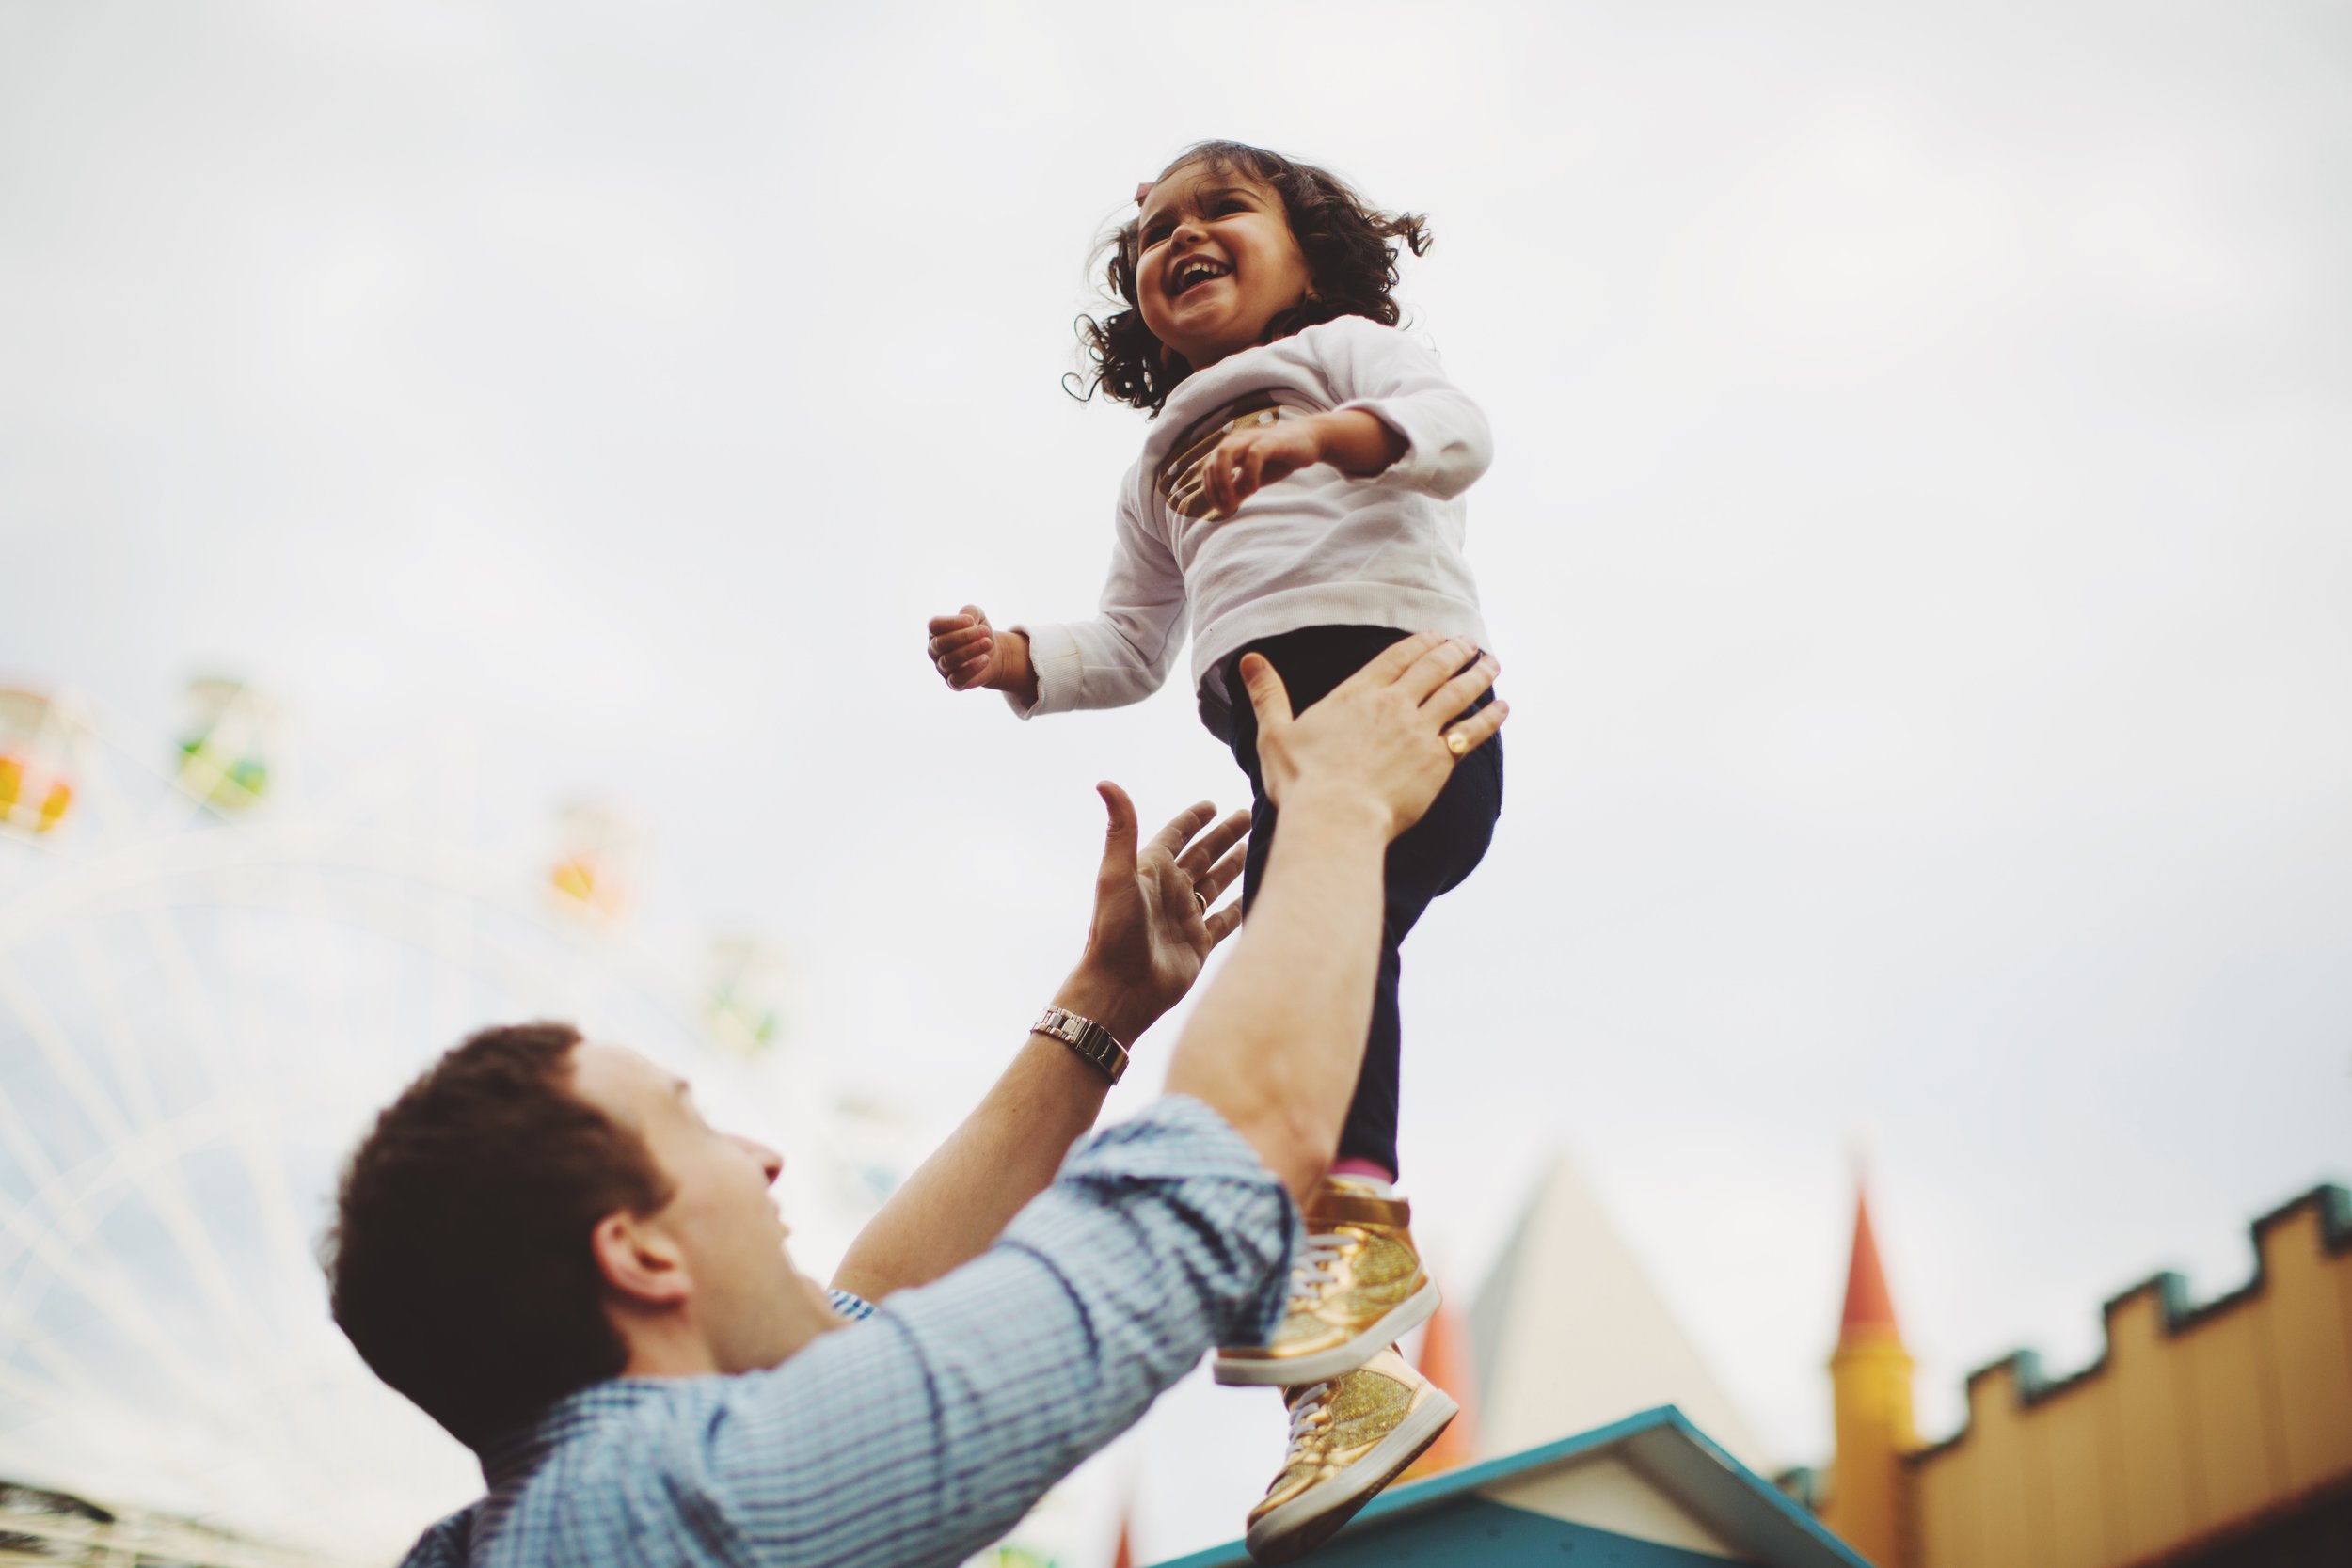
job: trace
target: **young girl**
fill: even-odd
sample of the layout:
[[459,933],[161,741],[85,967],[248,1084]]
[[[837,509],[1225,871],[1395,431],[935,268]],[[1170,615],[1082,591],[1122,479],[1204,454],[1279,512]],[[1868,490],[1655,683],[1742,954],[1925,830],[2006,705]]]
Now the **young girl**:
[[[1248,773],[1255,797],[1243,905],[1253,899],[1278,822],[1259,768],[1255,716],[1237,672],[1246,652],[1270,660],[1298,710],[1326,695],[1391,642],[1431,630],[1483,647],[1486,638],[1463,550],[1463,493],[1490,461],[1485,417],[1396,325],[1397,242],[1422,254],[1429,240],[1421,217],[1375,212],[1330,173],[1257,148],[1214,141],[1188,150],[1137,194],[1139,214],[1111,238],[1107,282],[1127,308],[1082,325],[1097,387],[1153,417],[1142,453],[1121,487],[1111,566],[1098,614],[1089,622],[995,628],[977,607],[930,621],[928,651],[950,688],[999,689],[1021,716],[1132,704],[1160,688],[1190,626],[1199,712]],[[1283,1561],[1325,1539],[1441,1432],[1455,1405],[1396,1355],[1391,1341],[1435,1311],[1438,1296],[1411,1244],[1408,1206],[1396,1196],[1400,945],[1429,903],[1467,877],[1487,849],[1503,791],[1500,740],[1466,754],[1431,810],[1392,846],[1386,863],[1384,944],[1364,1064],[1333,1172],[1307,1206],[1310,1244],[1295,1268],[1289,1313],[1269,1345],[1220,1350],[1217,1380],[1286,1387],[1294,1439],[1283,1471],[1249,1519],[1248,1546],[1262,1560]]]

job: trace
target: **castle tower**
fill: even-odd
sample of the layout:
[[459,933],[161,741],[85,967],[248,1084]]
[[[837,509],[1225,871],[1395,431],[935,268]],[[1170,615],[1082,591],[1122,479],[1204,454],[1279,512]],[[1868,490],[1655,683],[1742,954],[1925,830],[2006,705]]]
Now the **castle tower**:
[[1839,1338],[1830,1363],[1833,1386],[1836,1453],[1830,1499],[1822,1512],[1822,1521],[1880,1568],[1906,1568],[1908,1498],[1902,1456],[1916,1447],[1913,1404],[1913,1360],[1902,1345],[1863,1192],[1858,1183],[1853,1242]]

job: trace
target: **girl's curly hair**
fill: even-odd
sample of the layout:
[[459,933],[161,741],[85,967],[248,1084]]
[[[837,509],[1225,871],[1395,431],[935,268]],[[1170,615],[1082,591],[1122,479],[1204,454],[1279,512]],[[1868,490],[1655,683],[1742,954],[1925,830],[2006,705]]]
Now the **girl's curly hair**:
[[[1315,295],[1273,318],[1263,341],[1270,341],[1340,316],[1359,315],[1391,326],[1398,324],[1401,312],[1391,293],[1398,280],[1398,241],[1418,256],[1426,252],[1432,237],[1422,215],[1375,210],[1341,180],[1325,169],[1242,143],[1211,139],[1188,148],[1162,171],[1163,180],[1187,165],[1204,163],[1218,173],[1238,170],[1278,194],[1308,267]],[[1103,319],[1081,315],[1076,326],[1088,370],[1064,383],[1082,401],[1097,390],[1155,415],[1193,368],[1151,333],[1136,304],[1139,214],[1100,241],[1096,258],[1109,257],[1104,275],[1106,295],[1125,305]]]

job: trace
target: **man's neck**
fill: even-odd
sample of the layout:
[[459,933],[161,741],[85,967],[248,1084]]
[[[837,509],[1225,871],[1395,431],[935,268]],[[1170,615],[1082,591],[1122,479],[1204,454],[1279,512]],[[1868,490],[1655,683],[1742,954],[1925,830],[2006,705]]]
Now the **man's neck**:
[[700,1340],[677,1340],[668,1338],[631,1338],[629,1354],[620,1375],[627,1377],[687,1377],[715,1374],[723,1370],[707,1344]]
[[621,1377],[689,1377],[760,1370],[783,1364],[821,1333],[847,1325],[830,1310],[812,1307],[806,1314],[795,1312],[774,1339],[751,1355],[726,1356],[691,1316],[678,1312],[616,1317],[616,1326],[628,1348]]

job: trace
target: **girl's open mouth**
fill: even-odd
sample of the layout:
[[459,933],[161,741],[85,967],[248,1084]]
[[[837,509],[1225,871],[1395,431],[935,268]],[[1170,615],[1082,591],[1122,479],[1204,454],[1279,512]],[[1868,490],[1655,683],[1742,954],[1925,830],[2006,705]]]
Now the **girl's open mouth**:
[[1233,269],[1229,265],[1207,258],[1194,257],[1179,262],[1170,274],[1168,291],[1171,297],[1179,296],[1200,284],[1230,275]]

